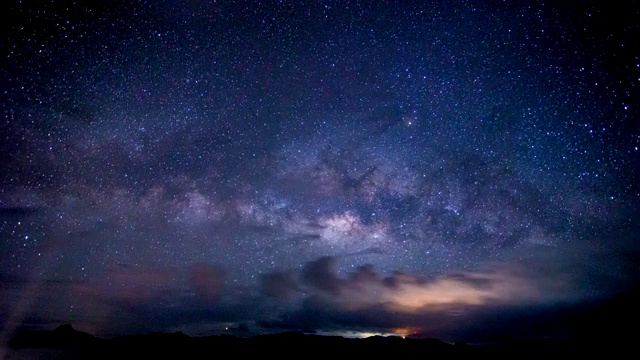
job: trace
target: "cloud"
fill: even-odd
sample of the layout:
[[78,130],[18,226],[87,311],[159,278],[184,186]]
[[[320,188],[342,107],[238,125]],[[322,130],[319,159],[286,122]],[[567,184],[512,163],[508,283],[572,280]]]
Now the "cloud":
[[155,268],[139,267],[126,264],[118,264],[108,268],[101,276],[90,281],[67,282],[80,296],[91,298],[92,302],[109,303],[132,306],[149,302],[169,293],[178,291],[181,287],[181,281],[173,270],[168,268]]
[[338,295],[343,287],[342,284],[342,280],[335,275],[335,268],[337,265],[337,257],[323,257],[317,260],[306,263],[303,269],[301,277],[302,281],[307,285],[311,286],[311,287],[333,295]]
[[189,283],[191,289],[195,291],[197,295],[206,300],[216,300],[220,294],[224,284],[224,272],[218,267],[201,263],[196,263],[191,268]]
[[282,301],[289,301],[293,299],[298,288],[296,281],[297,280],[293,271],[285,271],[283,272],[274,272],[262,275],[260,279],[262,289],[264,294]]
[[425,279],[397,272],[387,277],[381,277],[372,265],[367,264],[359,267],[345,277],[341,277],[336,273],[337,257],[323,257],[305,264],[300,278],[303,284],[334,305],[344,309],[358,309],[378,305],[395,311],[412,312],[445,307],[517,302],[540,297],[540,292],[536,285],[512,272],[506,270],[471,273],[456,273],[432,279]]
[[65,280],[47,280],[34,305],[31,309],[34,317],[46,316],[64,319],[71,314],[74,320],[74,325],[95,333],[131,333],[151,331],[157,331],[179,325],[187,325],[217,318],[232,317],[240,311],[229,311],[229,305],[221,305],[218,301],[223,290],[224,278],[224,271],[216,266],[202,263],[197,263],[188,268],[158,267],[148,267],[120,264],[111,266],[99,276],[91,279],[77,281]]
[[275,320],[261,322],[262,326],[285,329],[314,330],[376,329],[380,332],[393,333],[409,333],[416,329],[423,332],[427,330],[435,335],[453,331],[458,327],[466,328],[465,322],[476,318],[487,321],[506,309],[512,309],[511,318],[523,318],[517,313],[526,305],[543,310],[568,299],[562,298],[564,282],[548,282],[548,274],[539,274],[514,267],[495,267],[473,272],[456,272],[433,277],[420,277],[399,272],[383,275],[372,264],[365,264],[345,273],[339,272],[338,257],[325,256],[305,263],[297,279],[292,271],[271,273],[263,277],[263,292],[278,299],[287,299],[290,305],[293,294],[299,295],[298,307],[290,307]]
[[[445,340],[484,336],[483,330],[492,329],[492,334],[503,334],[517,326],[518,331],[553,330],[551,324],[544,323],[570,307],[562,297],[565,278],[528,267],[523,269],[509,266],[423,277],[399,272],[385,274],[369,263],[344,272],[340,267],[340,257],[327,256],[306,262],[300,270],[279,270],[260,276],[261,295],[257,295],[250,288],[230,289],[224,286],[224,271],[215,265],[199,263],[181,271],[171,268],[147,268],[128,265],[114,265],[98,279],[56,285],[43,303],[60,305],[56,314],[63,314],[71,304],[78,320],[83,319],[83,328],[104,332],[115,331],[136,332],[163,329],[202,329],[206,327],[221,329],[242,322],[270,331],[296,330],[319,332],[368,334],[377,333],[405,335],[415,332]],[[570,328],[572,314],[557,319],[559,330]],[[555,284],[548,279],[553,277],[561,279]],[[61,293],[75,296],[62,299]],[[46,311],[50,314],[55,310],[50,307]]]

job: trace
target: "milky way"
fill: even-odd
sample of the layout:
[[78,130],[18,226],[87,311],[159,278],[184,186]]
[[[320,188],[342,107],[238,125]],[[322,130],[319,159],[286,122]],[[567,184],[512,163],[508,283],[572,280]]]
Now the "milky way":
[[192,0],[145,2],[8,2],[3,4],[0,137],[0,318],[4,337],[19,326],[46,327],[64,322],[101,336],[152,331],[248,335],[289,330],[349,335],[418,333],[448,339],[471,337],[492,315],[508,313],[516,319],[604,298],[634,286],[638,279],[638,188],[640,69],[640,20],[638,4],[593,2],[345,2],[213,2]]

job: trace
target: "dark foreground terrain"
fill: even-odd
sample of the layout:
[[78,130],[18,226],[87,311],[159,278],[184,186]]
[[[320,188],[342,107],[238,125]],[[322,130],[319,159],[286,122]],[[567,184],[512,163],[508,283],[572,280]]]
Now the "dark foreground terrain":
[[157,333],[123,336],[111,339],[102,339],[73,329],[71,325],[64,325],[52,330],[21,330],[13,337],[5,349],[2,359],[145,359],[217,359],[229,357],[244,357],[248,356],[288,358],[321,357],[337,357],[350,356],[382,358],[386,357],[397,358],[409,357],[427,359],[544,359],[587,357],[632,358],[638,354],[632,347],[610,340],[604,341],[588,337],[556,339],[508,339],[474,346],[462,343],[451,344],[435,339],[405,339],[398,337],[375,337],[356,339],[333,336],[319,336],[296,333],[286,333],[245,338],[226,335],[199,337],[191,337],[181,333]]

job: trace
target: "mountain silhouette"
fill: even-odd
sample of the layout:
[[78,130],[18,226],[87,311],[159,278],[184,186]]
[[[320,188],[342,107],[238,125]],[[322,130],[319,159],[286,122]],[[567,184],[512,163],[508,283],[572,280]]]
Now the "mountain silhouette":
[[209,359],[229,354],[236,356],[277,356],[281,358],[298,358],[309,355],[320,356],[340,356],[346,354],[356,354],[360,356],[385,357],[418,356],[430,359],[518,359],[541,358],[550,359],[581,354],[594,354],[594,350],[603,350],[592,339],[587,343],[578,339],[534,339],[518,340],[512,339],[482,346],[473,346],[462,343],[450,344],[437,339],[425,338],[411,338],[375,336],[362,339],[314,335],[292,332],[256,336],[248,338],[244,338],[228,335],[192,337],[180,332],[172,333],[155,333],[121,336],[110,339],[102,339],[86,333],[75,330],[71,325],[65,324],[53,330],[19,330],[9,343],[10,347],[13,351],[28,349],[39,349],[43,351],[56,351],[55,356],[42,358],[71,359],[116,359],[120,360],[145,358],[152,359]]
[[[10,350],[18,352],[31,349],[57,352],[50,356],[46,354],[38,358],[49,359],[146,359],[208,359],[231,355],[235,357],[259,357],[298,358],[311,355],[319,357],[334,357],[354,354],[360,357],[397,358],[409,356],[430,359],[559,359],[580,357],[623,358],[625,354],[637,351],[635,344],[635,332],[630,330],[640,319],[637,305],[640,300],[640,290],[632,289],[598,305],[576,322],[582,330],[575,335],[561,338],[522,338],[506,337],[480,343],[458,343],[452,344],[433,338],[424,338],[418,335],[404,338],[397,336],[374,336],[362,339],[304,334],[300,332],[287,332],[246,337],[223,335],[193,337],[180,332],[168,333],[154,332],[146,334],[120,336],[110,339],[104,339],[76,330],[69,324],[62,325],[52,330],[18,330],[8,343]],[[28,355],[14,358],[33,358]]]

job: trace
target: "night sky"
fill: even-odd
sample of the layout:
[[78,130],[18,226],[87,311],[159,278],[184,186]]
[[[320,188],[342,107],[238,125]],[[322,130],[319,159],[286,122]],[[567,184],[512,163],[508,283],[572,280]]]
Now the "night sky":
[[352,336],[417,334],[447,340],[472,339],[496,334],[551,336],[573,332],[569,314],[636,287],[640,276],[640,4],[634,1],[167,1],[10,1],[1,2],[0,74],[0,338],[6,338],[20,326],[50,329],[65,322],[98,336],[180,331],[193,336],[224,334],[243,336],[287,331]]

